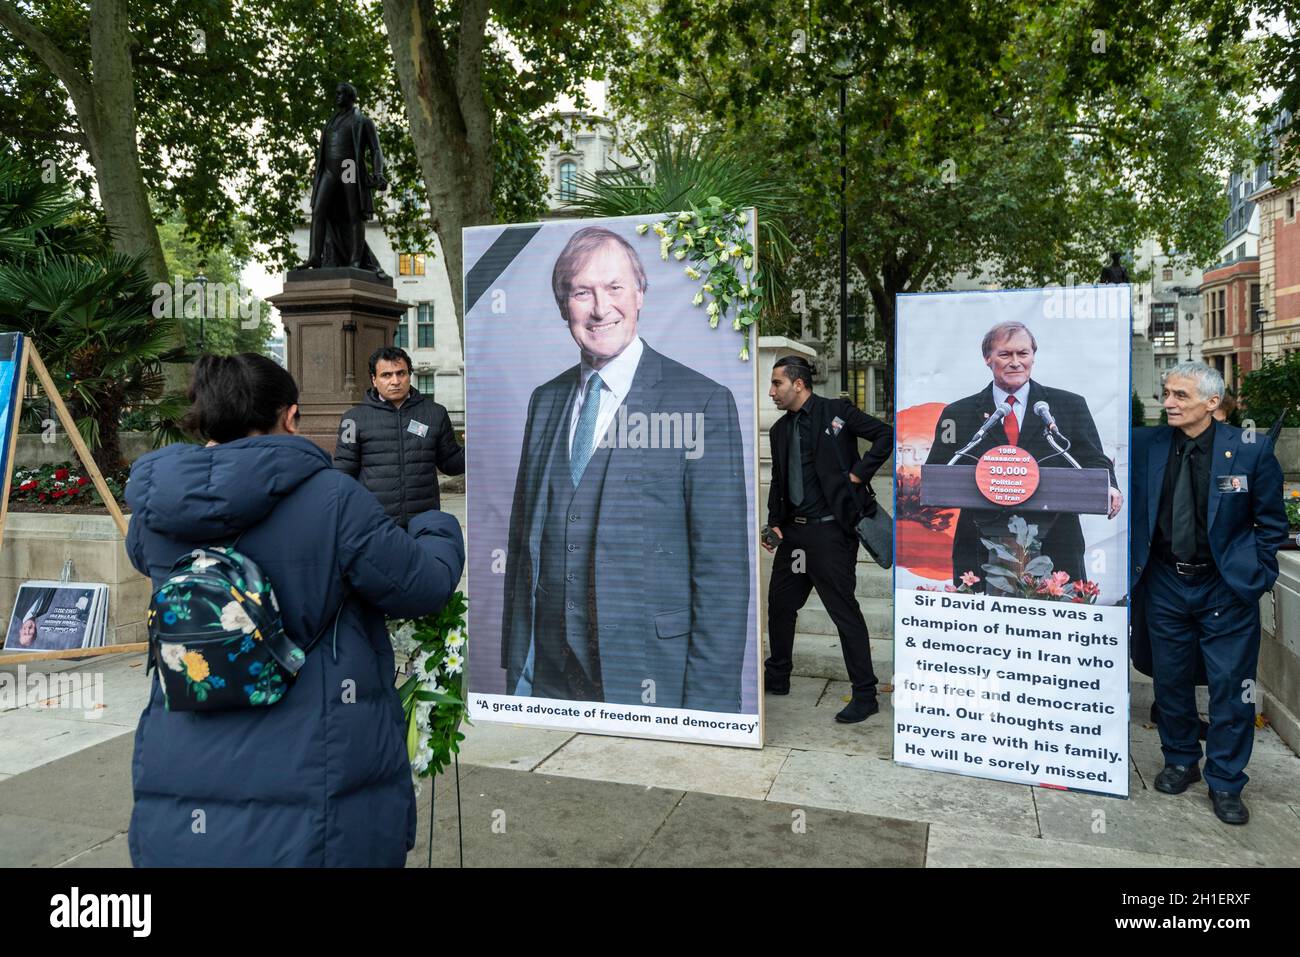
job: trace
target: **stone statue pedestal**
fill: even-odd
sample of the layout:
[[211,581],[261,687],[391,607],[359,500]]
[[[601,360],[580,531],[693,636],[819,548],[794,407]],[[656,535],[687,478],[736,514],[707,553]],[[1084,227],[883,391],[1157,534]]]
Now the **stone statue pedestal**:
[[286,336],[286,362],[300,389],[300,432],[332,454],[335,448],[339,423],[343,413],[359,402],[370,385],[368,358],[375,349],[393,344],[398,321],[411,306],[399,300],[390,280],[381,280],[369,271],[349,269],[292,270],[281,293],[268,300],[279,310]]

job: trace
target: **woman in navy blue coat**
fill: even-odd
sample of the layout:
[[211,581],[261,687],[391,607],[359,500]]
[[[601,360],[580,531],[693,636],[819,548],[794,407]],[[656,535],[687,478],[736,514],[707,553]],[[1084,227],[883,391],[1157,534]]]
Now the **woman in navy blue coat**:
[[[133,512],[126,545],[131,563],[159,587],[178,557],[205,546],[234,543],[260,566],[275,589],[286,631],[302,643],[327,630],[283,699],[271,707],[215,712],[169,712],[156,679],[136,732],[129,848],[135,866],[402,866],[415,838],[416,808],[386,617],[414,617],[439,611],[460,580],[464,559],[463,539],[456,519],[441,512],[422,513],[403,531],[384,512],[371,493],[332,466],[329,455],[297,432],[298,392],[291,376],[269,359],[249,354],[229,357],[204,356],[195,366],[188,426],[209,441],[207,447],[179,443],[150,453],[135,462],[125,493]],[[341,602],[335,640],[332,626]]]

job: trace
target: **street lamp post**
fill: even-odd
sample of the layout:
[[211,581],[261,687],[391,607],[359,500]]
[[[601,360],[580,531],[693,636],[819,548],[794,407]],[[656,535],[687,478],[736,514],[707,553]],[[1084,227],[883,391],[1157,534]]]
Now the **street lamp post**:
[[847,252],[848,248],[846,192],[847,186],[847,82],[854,72],[854,63],[851,57],[841,52],[832,63],[832,75],[839,81],[839,170],[840,174],[839,197],[840,226],[839,247],[839,321],[841,398],[849,398],[848,305],[847,298],[848,271]]
[[198,351],[200,355],[205,351],[205,323],[206,301],[206,287],[208,280],[204,274],[200,273],[195,277],[195,281],[200,287],[200,325],[198,343]]

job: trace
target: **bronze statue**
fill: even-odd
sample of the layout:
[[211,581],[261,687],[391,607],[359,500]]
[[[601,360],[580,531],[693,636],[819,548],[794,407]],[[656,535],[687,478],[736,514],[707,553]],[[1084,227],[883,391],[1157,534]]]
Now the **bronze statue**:
[[1111,252],[1111,263],[1103,268],[1100,279],[1101,284],[1128,284],[1130,280],[1126,270],[1121,261],[1121,252]]
[[[313,173],[309,254],[301,269],[348,267],[373,271],[379,279],[390,279],[365,241],[365,223],[374,218],[373,192],[386,190],[388,184],[384,176],[384,160],[374,124],[357,106],[358,91],[351,83],[342,82],[337,85],[335,100],[336,111],[322,130]],[[371,157],[367,168],[366,153]]]

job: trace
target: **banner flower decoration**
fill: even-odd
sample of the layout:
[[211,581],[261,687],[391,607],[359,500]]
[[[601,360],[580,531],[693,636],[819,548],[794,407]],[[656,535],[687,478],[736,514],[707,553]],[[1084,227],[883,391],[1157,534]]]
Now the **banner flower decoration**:
[[[763,277],[755,265],[755,253],[747,232],[748,211],[727,207],[719,197],[712,196],[704,207],[669,215],[652,227],[660,241],[660,258],[666,261],[672,256],[676,261],[687,261],[684,271],[688,278],[703,283],[691,302],[697,308],[704,307],[711,327],[716,328],[720,320],[730,317],[733,330],[743,333],[742,362],[749,359],[750,329],[759,317]],[[641,236],[652,228],[644,223],[636,228]]]

